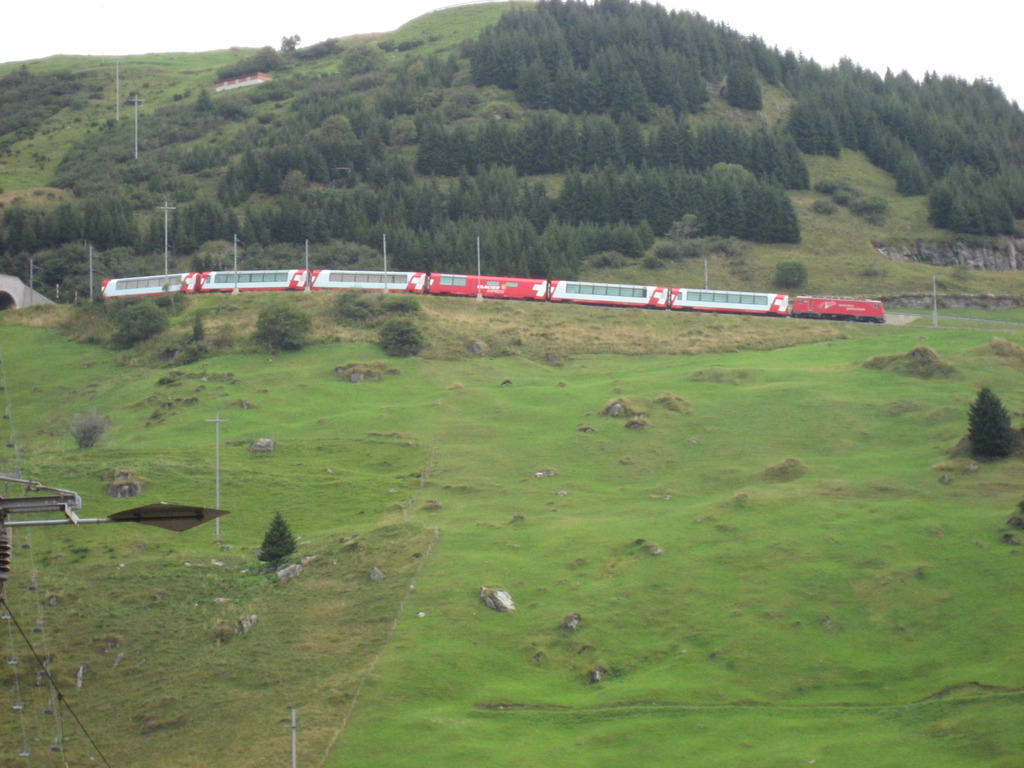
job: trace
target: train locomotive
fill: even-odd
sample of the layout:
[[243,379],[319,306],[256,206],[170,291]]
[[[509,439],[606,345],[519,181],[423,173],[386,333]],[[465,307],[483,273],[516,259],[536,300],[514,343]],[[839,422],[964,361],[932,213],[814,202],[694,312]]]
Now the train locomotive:
[[102,284],[102,295],[107,298],[203,293],[265,291],[362,290],[547,302],[721,313],[880,323],[885,323],[884,307],[881,301],[838,297],[790,296],[784,293],[715,290],[649,285],[635,285],[534,278],[507,277],[444,273],[318,269],[278,269],[271,270],[215,271],[107,279]]

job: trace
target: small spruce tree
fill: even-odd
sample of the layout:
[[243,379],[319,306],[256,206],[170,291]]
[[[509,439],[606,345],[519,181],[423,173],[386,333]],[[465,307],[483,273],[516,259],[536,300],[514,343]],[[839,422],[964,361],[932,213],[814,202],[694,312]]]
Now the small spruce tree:
[[296,551],[296,540],[282,515],[278,512],[272,520],[265,534],[259,553],[259,561],[277,564]]
[[977,458],[1000,458],[1008,456],[1015,448],[1015,436],[1011,426],[1011,417],[998,397],[987,387],[982,387],[969,410],[969,436],[972,455]]

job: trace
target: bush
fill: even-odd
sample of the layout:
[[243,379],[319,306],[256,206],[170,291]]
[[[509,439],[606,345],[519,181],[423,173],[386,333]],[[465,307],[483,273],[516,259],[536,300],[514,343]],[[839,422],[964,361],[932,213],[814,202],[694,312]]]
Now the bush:
[[287,304],[275,304],[263,308],[259,314],[254,338],[271,352],[302,349],[306,344],[312,327],[312,321],[308,313]]
[[111,423],[109,418],[93,409],[86,413],[75,415],[72,419],[69,430],[79,448],[84,449],[93,447],[107,430]]
[[408,318],[396,318],[385,323],[380,330],[379,344],[388,355],[402,357],[415,356],[427,345],[421,332],[414,322]]
[[166,313],[152,301],[144,301],[126,304],[117,308],[114,313],[112,319],[115,329],[112,341],[114,347],[120,349],[128,349],[168,329],[169,321]]
[[349,290],[340,292],[333,300],[332,315],[336,322],[343,324],[349,323],[362,324],[371,322],[377,315],[375,304],[378,297],[364,291]]
[[835,213],[838,207],[832,202],[828,200],[816,200],[810,209],[815,213],[826,215],[830,215]]
[[884,198],[878,197],[859,197],[849,201],[849,207],[852,212],[863,218],[870,223],[877,225],[883,224],[888,212],[888,203]]
[[605,251],[594,254],[590,259],[591,265],[595,268],[615,268],[629,265],[629,260],[619,252],[613,251]]
[[332,315],[336,321],[342,324],[371,324],[388,315],[410,315],[420,312],[421,307],[418,299],[415,295],[360,291],[345,291],[338,294],[334,301]]
[[415,295],[407,294],[385,294],[381,299],[379,303],[382,311],[389,314],[406,315],[415,314],[421,312],[421,306],[419,300]]
[[789,261],[777,263],[775,279],[775,285],[780,288],[787,289],[798,289],[803,287],[807,281],[808,271],[806,265],[801,262]]

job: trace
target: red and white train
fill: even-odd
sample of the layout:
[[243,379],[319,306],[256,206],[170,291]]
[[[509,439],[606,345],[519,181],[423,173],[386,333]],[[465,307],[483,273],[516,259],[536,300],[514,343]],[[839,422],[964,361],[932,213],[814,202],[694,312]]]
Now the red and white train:
[[250,291],[363,290],[584,304],[618,307],[627,307],[885,323],[883,302],[863,299],[800,296],[794,297],[782,293],[730,291],[527,278],[417,272],[389,272],[319,269],[282,269],[278,270],[215,271],[110,279],[103,282],[102,291],[106,298],[164,295],[170,293],[205,293]]

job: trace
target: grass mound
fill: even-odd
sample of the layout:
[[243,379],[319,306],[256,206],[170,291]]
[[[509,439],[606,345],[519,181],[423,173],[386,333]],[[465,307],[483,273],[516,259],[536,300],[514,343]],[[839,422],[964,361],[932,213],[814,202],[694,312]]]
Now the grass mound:
[[341,380],[356,383],[366,380],[379,381],[386,375],[397,375],[401,372],[384,362],[377,361],[369,363],[352,363],[335,367],[334,373]]
[[773,466],[764,469],[761,473],[762,478],[770,482],[789,482],[795,480],[807,473],[807,466],[800,459],[788,458],[782,462]]
[[991,343],[978,349],[995,357],[1002,358],[1013,363],[1024,364],[1024,348],[1017,344],[998,337],[992,339]]
[[632,420],[636,418],[643,418],[650,410],[650,402],[641,398],[620,398],[613,399],[607,403],[602,410],[602,414],[615,418],[624,418]]
[[680,412],[685,412],[689,410],[690,406],[689,402],[683,398],[672,393],[668,392],[657,397],[655,402],[669,411]]
[[693,373],[690,377],[690,381],[697,382],[725,383],[735,385],[748,381],[751,377],[751,371],[740,369],[738,370],[726,369],[717,366],[699,370]]
[[887,371],[903,375],[926,379],[939,378],[949,378],[956,374],[956,369],[952,366],[943,362],[932,348],[925,346],[919,346],[907,353],[900,355],[885,355],[873,357],[863,365],[870,369]]

